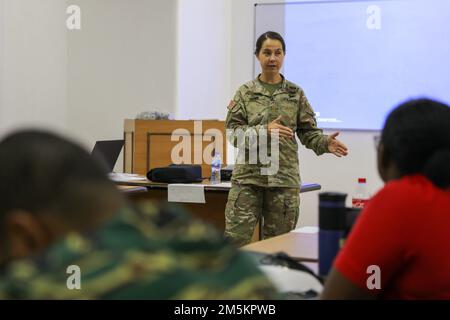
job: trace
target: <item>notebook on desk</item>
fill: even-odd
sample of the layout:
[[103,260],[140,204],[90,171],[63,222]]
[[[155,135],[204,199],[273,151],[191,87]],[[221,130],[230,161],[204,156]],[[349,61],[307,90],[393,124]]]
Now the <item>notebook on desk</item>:
[[110,172],[112,172],[115,166],[120,153],[124,144],[124,140],[108,140],[104,141],[97,141],[92,151],[91,155],[99,161],[101,161]]

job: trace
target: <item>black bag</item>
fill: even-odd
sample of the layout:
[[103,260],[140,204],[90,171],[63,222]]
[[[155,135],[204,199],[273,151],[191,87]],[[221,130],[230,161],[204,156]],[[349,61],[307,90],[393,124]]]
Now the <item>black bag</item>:
[[147,174],[147,178],[151,181],[155,182],[172,183],[185,183],[202,182],[202,170],[200,165],[178,165],[172,164],[172,165],[165,167],[151,169]]

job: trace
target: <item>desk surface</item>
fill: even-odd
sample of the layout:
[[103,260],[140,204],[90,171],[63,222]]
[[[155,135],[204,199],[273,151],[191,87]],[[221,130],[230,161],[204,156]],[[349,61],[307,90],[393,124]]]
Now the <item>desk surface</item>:
[[[118,181],[114,181],[117,185],[130,186],[141,187],[145,187],[155,189],[167,189],[168,183],[164,183],[154,182],[147,180],[133,180],[129,181],[123,180]],[[228,191],[231,187],[231,182],[223,182],[219,184],[215,185],[210,184],[209,180],[207,179],[200,183],[193,183],[196,184],[204,185],[206,191]],[[300,193],[312,191],[319,190],[321,189],[321,185],[316,183],[301,183]]]
[[299,261],[316,262],[318,261],[318,233],[301,233],[296,231],[285,234],[269,239],[257,242],[241,247],[241,250],[244,250],[262,253],[272,254],[278,252],[283,251],[294,259]]

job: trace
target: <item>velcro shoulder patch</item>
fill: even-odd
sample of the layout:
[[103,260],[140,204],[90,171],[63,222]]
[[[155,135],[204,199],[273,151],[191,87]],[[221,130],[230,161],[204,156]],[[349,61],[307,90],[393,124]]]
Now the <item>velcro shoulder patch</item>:
[[231,100],[227,108],[230,110],[231,110],[236,106],[236,102],[233,100]]
[[232,112],[236,112],[239,108],[239,104],[237,103],[233,100],[231,100],[227,108]]

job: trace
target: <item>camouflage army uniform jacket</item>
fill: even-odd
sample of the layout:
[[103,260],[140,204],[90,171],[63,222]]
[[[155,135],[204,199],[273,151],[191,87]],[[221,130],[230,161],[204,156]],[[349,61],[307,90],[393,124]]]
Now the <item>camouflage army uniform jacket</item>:
[[[279,297],[272,285],[247,255],[239,252],[224,240],[216,231],[187,215],[169,208],[158,210],[149,202],[138,209],[125,208],[110,221],[90,234],[72,234],[36,258],[14,262],[2,268],[0,272],[0,299],[271,299]],[[78,266],[81,273],[80,281],[81,289],[68,290],[67,282],[72,283],[66,269],[70,266]]]
[[[258,78],[245,84],[238,89],[228,108],[229,109],[226,120],[226,126],[229,140],[236,147],[240,147],[239,152],[246,152],[246,162],[235,165],[232,177],[234,183],[258,185],[264,187],[300,187],[298,152],[298,145],[295,138],[290,139],[280,138],[279,149],[279,169],[276,175],[261,175],[261,167],[268,166],[261,163],[249,163],[248,158],[249,147],[248,143],[243,147],[238,145],[236,130],[267,130],[268,124],[281,115],[281,124],[293,130],[297,135],[303,145],[312,150],[318,155],[328,152],[327,143],[328,136],[323,134],[321,129],[317,128],[317,125],[314,112],[301,88],[283,77],[282,87],[272,94],[262,86]],[[268,151],[270,157],[270,147],[267,147]]]

